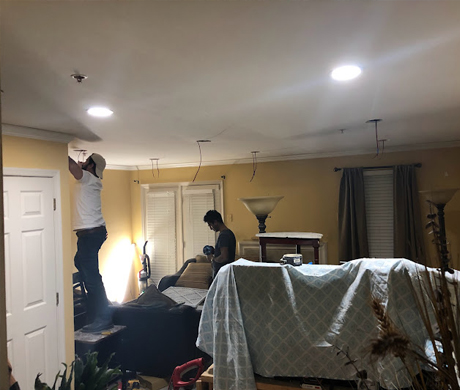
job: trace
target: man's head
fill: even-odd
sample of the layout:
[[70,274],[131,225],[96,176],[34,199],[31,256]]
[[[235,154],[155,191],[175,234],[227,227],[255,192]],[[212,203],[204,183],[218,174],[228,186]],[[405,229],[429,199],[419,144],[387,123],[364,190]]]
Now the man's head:
[[223,220],[221,215],[218,211],[214,210],[209,210],[205,215],[203,219],[208,225],[212,231],[220,231],[220,227],[224,225]]
[[100,154],[94,153],[92,155],[88,157],[86,161],[83,163],[82,168],[83,169],[94,174],[99,178],[102,179],[103,177],[103,170],[104,170],[106,166],[106,161]]

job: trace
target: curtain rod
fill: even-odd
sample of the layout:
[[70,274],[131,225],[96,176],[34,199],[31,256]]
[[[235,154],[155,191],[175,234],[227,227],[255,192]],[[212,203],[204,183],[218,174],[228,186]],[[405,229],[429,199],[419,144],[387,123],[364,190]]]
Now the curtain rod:
[[[362,167],[362,168],[366,170],[379,169],[389,169],[395,167],[391,165],[386,165],[388,166],[380,166]],[[413,163],[415,164],[410,164],[408,165],[412,165],[417,168],[423,167],[421,163]],[[342,170],[344,168],[339,168],[335,167],[334,169],[334,173],[335,172]]]

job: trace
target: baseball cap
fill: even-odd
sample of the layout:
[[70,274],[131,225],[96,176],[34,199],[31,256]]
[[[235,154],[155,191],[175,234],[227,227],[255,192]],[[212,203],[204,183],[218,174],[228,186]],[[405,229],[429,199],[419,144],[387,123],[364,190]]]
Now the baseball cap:
[[96,174],[101,180],[103,177],[103,170],[104,170],[106,166],[106,161],[100,154],[94,153],[90,156],[96,166],[95,169]]

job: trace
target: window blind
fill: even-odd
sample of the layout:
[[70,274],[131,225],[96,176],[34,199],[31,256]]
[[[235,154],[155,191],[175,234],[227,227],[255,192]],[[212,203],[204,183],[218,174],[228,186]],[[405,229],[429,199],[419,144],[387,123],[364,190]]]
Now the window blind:
[[163,192],[148,192],[146,202],[146,227],[147,239],[149,242],[149,256],[151,260],[151,280],[157,285],[162,277],[176,272],[176,243],[177,239],[176,232],[176,205],[175,207],[176,197],[174,191],[165,191]]
[[370,257],[379,258],[394,258],[394,220],[393,189],[393,170],[370,170],[364,172],[365,201],[369,251]]
[[197,190],[188,190],[183,192],[184,212],[184,250],[185,260],[194,257],[198,254],[202,254],[203,245],[212,245],[214,246],[216,238],[215,232],[209,229],[208,225],[202,220],[208,210],[215,209],[215,201],[214,190],[210,189],[201,189]]

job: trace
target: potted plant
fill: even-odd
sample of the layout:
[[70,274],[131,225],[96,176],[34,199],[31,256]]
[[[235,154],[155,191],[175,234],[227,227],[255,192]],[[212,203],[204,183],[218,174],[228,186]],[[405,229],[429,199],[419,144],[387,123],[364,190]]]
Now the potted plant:
[[[108,367],[110,361],[113,355],[112,354],[100,368],[97,364],[97,352],[85,354],[85,360],[78,357],[72,362],[69,376],[67,377],[68,366],[64,363],[63,364],[65,368],[63,373],[58,372],[52,387],[49,387],[47,384],[40,381],[41,374],[38,374],[35,380],[35,390],[71,390],[72,380],[75,376],[75,390],[103,390],[108,389],[111,382],[118,377],[121,373],[118,367],[113,369]],[[61,379],[59,385],[58,384],[59,378]]]

